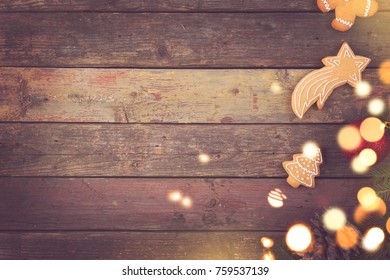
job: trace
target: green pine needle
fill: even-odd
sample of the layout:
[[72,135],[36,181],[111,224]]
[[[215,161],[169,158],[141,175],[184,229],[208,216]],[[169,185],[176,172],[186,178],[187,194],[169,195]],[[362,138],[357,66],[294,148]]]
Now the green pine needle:
[[379,197],[380,196],[383,200],[387,201],[390,200],[390,163],[385,163],[387,164],[383,164],[375,169],[371,171],[371,173],[373,181],[373,187]]

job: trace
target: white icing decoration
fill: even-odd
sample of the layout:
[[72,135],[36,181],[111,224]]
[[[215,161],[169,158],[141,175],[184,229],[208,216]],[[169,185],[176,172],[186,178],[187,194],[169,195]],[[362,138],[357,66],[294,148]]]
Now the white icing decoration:
[[330,5],[327,0],[322,0],[323,3],[328,13],[331,9],[330,6]]
[[[286,168],[290,170],[291,169],[297,168],[296,164],[300,166],[304,171],[303,174],[305,174],[305,171],[309,174],[313,176],[318,175],[318,169],[317,165],[314,164],[315,170],[315,172],[308,170],[301,165],[299,164],[298,159],[303,158],[305,159],[303,160],[308,160],[307,157],[303,156],[297,156],[294,162],[289,162],[291,163],[286,164]],[[302,180],[305,178],[298,175],[294,175],[291,171],[289,174],[299,182],[303,185],[308,187],[312,187],[314,182],[313,178],[307,177],[307,179],[311,181],[310,184],[308,184]],[[317,155],[311,160],[319,164],[323,163],[322,162],[322,155],[319,148],[318,150],[317,148]],[[296,166],[288,167],[291,165],[295,165]],[[299,174],[298,170],[295,172]]]
[[367,4],[366,4],[364,17],[367,17],[369,13],[371,8],[372,0],[367,0]]
[[341,23],[350,27],[352,27],[353,23],[348,21],[341,18],[336,18],[336,22],[337,21]]

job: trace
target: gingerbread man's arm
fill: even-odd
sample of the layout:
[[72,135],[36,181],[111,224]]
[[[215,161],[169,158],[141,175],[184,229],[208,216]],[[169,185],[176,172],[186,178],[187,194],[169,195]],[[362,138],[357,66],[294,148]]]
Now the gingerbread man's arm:
[[332,22],[332,27],[337,30],[342,31],[346,31],[350,29],[353,25],[355,21],[356,17],[355,11],[353,9],[349,10],[345,10],[345,6],[342,6],[343,9],[339,9],[338,6],[335,10],[335,18]]
[[330,12],[330,11],[335,9],[336,7],[336,1],[334,0],[317,0],[317,5],[322,12]]

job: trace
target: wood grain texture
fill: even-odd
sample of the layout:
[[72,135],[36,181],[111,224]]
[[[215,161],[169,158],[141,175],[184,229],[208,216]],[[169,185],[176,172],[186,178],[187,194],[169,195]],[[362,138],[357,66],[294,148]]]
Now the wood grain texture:
[[[358,203],[356,199],[356,193],[362,186],[369,185],[370,181],[366,179],[352,179],[348,180],[332,179],[317,179],[316,189],[294,189],[288,185],[284,179],[106,179],[81,178],[0,178],[0,230],[169,230],[260,230],[264,231],[285,230],[289,223],[301,221],[309,222],[315,212],[321,215],[326,208],[340,204],[350,215]],[[272,208],[267,201],[268,193],[278,187],[287,197],[282,208]],[[177,190],[184,196],[190,197],[193,203],[191,208],[183,207],[180,202],[174,202],[168,199],[168,195]]]
[[[355,98],[353,88],[346,86],[336,89],[321,112],[314,106],[308,111],[303,120],[299,120],[293,113],[291,107],[291,94],[299,80],[311,70],[159,70],[91,69],[0,68],[0,121],[55,122],[62,122],[177,123],[337,123],[352,122],[367,116],[367,99]],[[366,70],[362,77],[373,86],[373,96],[390,100],[390,86],[385,86],[379,81],[376,70]]]
[[30,233],[11,232],[7,233],[0,233],[0,259],[79,259],[106,259],[110,260],[119,259],[136,259],[140,260],[157,259],[166,259],[170,260],[187,259],[259,259],[261,252],[259,238],[265,235],[282,239],[283,233],[263,232],[86,232]]
[[[221,67],[234,68],[240,67],[283,68],[322,67],[321,60],[324,56],[335,55],[346,38],[342,32],[335,32],[330,25],[333,15],[323,14],[285,13],[234,13],[228,14],[180,13],[172,14],[150,13],[129,14],[107,13],[3,13],[0,18],[0,66],[91,67],[150,67],[154,68],[173,67],[198,67],[217,68]],[[390,13],[379,13],[374,17],[358,21],[348,33],[348,41],[355,53],[372,58],[371,67],[377,67],[389,56],[388,45],[390,34],[386,29],[390,24]]]
[[[32,0],[28,1],[22,0],[3,0],[0,4],[0,11],[60,11],[89,11],[122,12],[220,12],[229,12],[233,11],[248,12],[280,11],[297,12],[302,11],[315,12],[319,11],[316,4],[316,0],[304,1],[266,0],[243,0],[245,1],[229,0],[218,1],[212,0],[134,0],[130,1],[124,0],[65,0]],[[390,0],[380,0],[380,10],[386,10],[390,9]]]
[[[301,146],[308,140],[316,141],[321,146],[326,167],[321,168],[321,176],[332,177],[355,176],[350,170],[349,165],[336,143],[336,136],[341,125],[247,125],[243,126],[225,125],[161,125],[81,124],[77,125],[63,124],[4,124],[0,125],[0,175],[5,176],[145,176],[180,177],[184,176],[197,177],[218,177],[222,176],[235,177],[274,177],[287,176],[282,167],[282,161],[291,160],[292,154],[301,152]],[[201,164],[197,156],[202,152],[210,154],[209,164]]]
[[[287,2],[283,0],[245,0],[243,1],[229,0],[220,1],[210,0],[133,0],[129,1],[125,0],[81,0],[73,1],[67,0],[63,1],[59,0],[32,0],[28,1],[22,0],[3,0],[0,4],[0,11],[85,11],[127,12],[186,12],[190,11],[213,12],[243,11],[247,12],[258,11],[318,11],[314,0],[310,3],[306,3],[302,1],[295,1]],[[390,7],[389,1],[385,0],[381,6]]]

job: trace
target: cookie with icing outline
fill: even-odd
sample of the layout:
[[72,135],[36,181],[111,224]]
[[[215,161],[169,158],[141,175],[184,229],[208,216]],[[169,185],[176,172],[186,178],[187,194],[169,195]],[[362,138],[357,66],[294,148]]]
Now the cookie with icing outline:
[[317,5],[322,12],[330,12],[331,10],[335,10],[335,18],[332,22],[332,26],[335,30],[342,31],[346,31],[350,29],[354,24],[356,17],[369,17],[374,15],[378,10],[378,4],[376,0],[317,0]]
[[296,86],[292,95],[291,103],[294,114],[301,119],[307,110],[315,103],[320,110],[322,109],[326,101],[332,93],[335,88],[348,83],[351,87],[357,87],[360,82],[361,84],[361,74],[370,62],[371,59],[361,56],[356,56],[348,44],[349,43],[344,42],[341,47],[337,55],[338,56],[325,57],[322,61],[325,67],[311,72],[304,77],[300,81]]
[[313,157],[309,157],[304,154],[293,154],[293,161],[287,161],[283,162],[283,167],[288,174],[287,182],[293,187],[297,188],[301,185],[310,188],[315,188],[315,176],[320,176],[320,171],[319,166],[323,163],[321,151],[318,147]]

